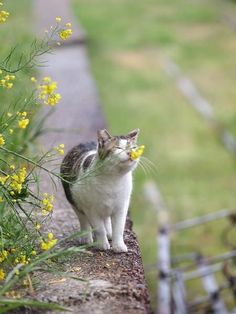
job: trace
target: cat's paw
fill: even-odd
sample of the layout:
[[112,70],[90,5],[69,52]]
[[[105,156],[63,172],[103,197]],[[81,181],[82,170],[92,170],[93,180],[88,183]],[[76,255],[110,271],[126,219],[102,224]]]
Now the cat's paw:
[[107,236],[108,240],[112,240],[112,233],[107,233]]
[[126,252],[128,251],[127,247],[124,242],[119,242],[121,243],[114,243],[112,246],[114,252],[119,253]]
[[98,248],[96,249],[103,250],[109,250],[110,249],[110,245],[108,241],[107,242],[101,243],[97,243],[96,247]]
[[93,239],[92,234],[88,234],[83,236],[81,237],[80,237],[79,241],[80,245],[91,244],[93,243]]

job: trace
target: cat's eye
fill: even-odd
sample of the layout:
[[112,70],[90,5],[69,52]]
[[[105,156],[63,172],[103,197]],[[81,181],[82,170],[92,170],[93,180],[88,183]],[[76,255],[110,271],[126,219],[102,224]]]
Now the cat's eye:
[[123,150],[125,149],[119,146],[115,146],[116,149],[120,149]]

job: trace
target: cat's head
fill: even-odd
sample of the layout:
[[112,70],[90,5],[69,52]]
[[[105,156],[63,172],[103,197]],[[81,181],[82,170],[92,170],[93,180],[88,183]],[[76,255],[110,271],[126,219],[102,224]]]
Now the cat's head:
[[130,132],[126,135],[118,136],[114,136],[110,135],[106,129],[102,129],[97,132],[98,144],[98,155],[101,161],[104,161],[105,166],[111,170],[116,171],[116,170],[124,172],[128,172],[129,171],[134,170],[137,165],[139,158],[132,159],[132,151],[137,148],[137,140],[139,132],[139,129],[136,129]]

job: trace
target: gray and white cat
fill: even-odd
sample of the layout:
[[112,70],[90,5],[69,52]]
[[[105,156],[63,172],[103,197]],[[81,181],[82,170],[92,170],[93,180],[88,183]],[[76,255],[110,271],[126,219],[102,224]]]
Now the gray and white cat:
[[128,208],[129,206],[132,189],[132,171],[136,168],[139,158],[131,159],[131,153],[137,146],[138,129],[134,130],[126,135],[122,136],[112,136],[104,129],[97,132],[97,143],[93,142],[78,145],[68,152],[63,161],[61,167],[61,175],[66,181],[62,181],[66,196],[76,213],[80,221],[81,231],[87,231],[82,240],[84,244],[93,242],[92,226],[98,249],[109,250],[110,246],[108,239],[112,239],[112,247],[115,252],[127,252],[127,247],[124,242],[123,236]]

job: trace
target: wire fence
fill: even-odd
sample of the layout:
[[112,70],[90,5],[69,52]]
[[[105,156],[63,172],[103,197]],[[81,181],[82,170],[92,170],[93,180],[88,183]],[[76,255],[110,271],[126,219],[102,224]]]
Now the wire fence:
[[[145,195],[151,205],[156,211],[158,224],[157,239],[157,269],[158,273],[157,290],[157,314],[213,313],[217,314],[236,313],[236,274],[232,271],[232,266],[236,265],[236,244],[233,243],[234,238],[229,236],[236,226],[236,209],[225,209],[198,217],[171,224],[169,211],[165,204],[160,192],[154,182],[147,182],[145,186]],[[209,257],[204,256],[200,252],[201,248],[196,252],[187,252],[183,254],[174,256],[171,251],[171,235],[186,229],[196,228],[205,224],[216,221],[222,219],[228,219],[229,223],[225,229],[223,227],[221,236],[225,245],[229,250],[221,254]],[[189,299],[187,285],[190,280],[199,280],[203,288],[203,295],[197,297],[193,300]],[[224,299],[225,291],[230,294],[234,304],[231,304],[235,309],[228,309]],[[219,280],[219,273],[223,279]]]

